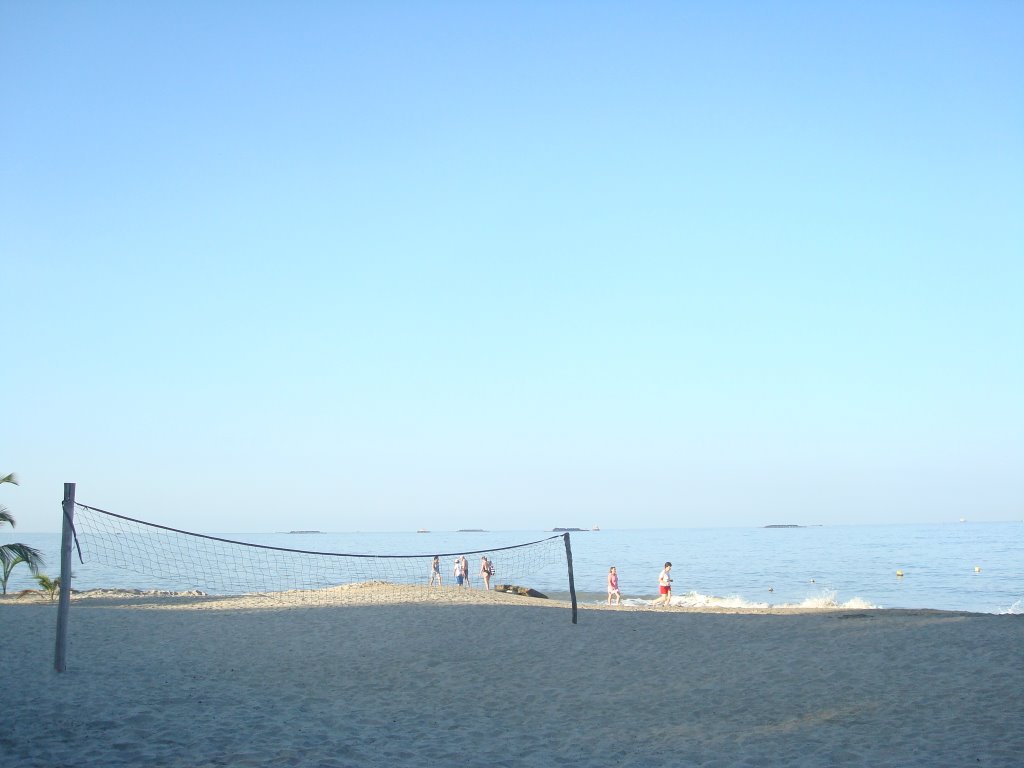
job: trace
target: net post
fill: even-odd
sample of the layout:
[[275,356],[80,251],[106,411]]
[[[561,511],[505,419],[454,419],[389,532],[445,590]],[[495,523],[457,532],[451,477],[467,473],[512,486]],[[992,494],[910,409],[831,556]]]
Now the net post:
[[577,625],[577,600],[574,581],[573,564],[570,540],[570,536],[567,531],[563,536],[566,552],[568,571],[569,586],[572,610],[572,623]]
[[64,483],[64,491],[62,525],[60,588],[55,651],[55,671],[59,673],[65,671],[66,646],[71,587],[72,545],[73,522],[75,502],[75,483]]

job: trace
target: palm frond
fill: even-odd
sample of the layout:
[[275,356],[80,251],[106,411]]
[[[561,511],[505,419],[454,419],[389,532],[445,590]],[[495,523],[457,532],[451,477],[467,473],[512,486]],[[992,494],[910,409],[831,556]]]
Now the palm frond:
[[19,484],[15,473],[11,473],[3,477],[0,477],[0,484],[5,483],[10,483],[15,485]]
[[27,545],[16,543],[0,545],[0,562],[5,568],[19,562],[25,562],[35,574],[45,563],[45,559],[42,553],[38,550]]

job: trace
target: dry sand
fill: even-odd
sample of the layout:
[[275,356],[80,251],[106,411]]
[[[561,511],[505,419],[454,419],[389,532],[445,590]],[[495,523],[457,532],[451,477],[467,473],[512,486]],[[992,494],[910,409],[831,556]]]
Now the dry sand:
[[371,586],[338,593],[336,605],[297,607],[264,599],[96,595],[72,602],[66,672],[53,672],[56,607],[39,601],[0,599],[0,641],[5,662],[0,748],[5,764],[24,766],[484,766],[1021,766],[1024,753],[1024,617],[893,610],[728,614],[676,610],[582,610],[575,626],[563,604],[471,591],[452,601],[388,604],[368,602],[381,591]]

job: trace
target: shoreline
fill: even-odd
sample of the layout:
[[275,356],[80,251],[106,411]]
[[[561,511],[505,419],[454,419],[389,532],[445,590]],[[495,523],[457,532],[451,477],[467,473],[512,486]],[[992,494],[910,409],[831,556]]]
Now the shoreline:
[[[569,600],[527,597],[510,593],[451,587],[424,587],[417,585],[386,585],[370,582],[353,584],[312,592],[257,593],[240,595],[215,595],[196,591],[181,591],[106,589],[72,590],[72,605],[152,609],[215,610],[278,610],[294,608],[318,608],[383,605],[404,606],[502,606],[540,608],[572,611]],[[807,606],[791,605],[758,606],[672,605],[663,607],[623,604],[617,606],[591,602],[577,604],[578,611],[610,613],[691,614],[754,616],[774,615],[779,616],[852,614],[874,614],[981,616],[1012,615],[942,609],[830,605]],[[57,601],[40,594],[20,596],[9,594],[0,597],[0,605],[57,605]]]

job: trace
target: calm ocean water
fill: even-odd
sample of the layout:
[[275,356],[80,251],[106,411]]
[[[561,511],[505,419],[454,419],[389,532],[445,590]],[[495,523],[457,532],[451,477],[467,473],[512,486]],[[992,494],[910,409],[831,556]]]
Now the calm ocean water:
[[[1020,522],[911,525],[585,531],[571,534],[576,585],[580,602],[604,601],[607,567],[617,565],[624,599],[638,603],[656,597],[658,573],[666,559],[673,562],[675,601],[693,605],[848,605],[852,607],[927,608],[994,613],[1024,613],[1024,523]],[[491,532],[260,534],[217,534],[231,539],[288,548],[368,554],[422,554],[470,552],[551,537],[551,532]],[[193,589],[192,583],[171,583],[91,562],[74,563],[74,588]],[[19,541],[40,549],[47,557],[46,573],[59,575],[59,534],[20,534],[6,530],[0,537],[0,543]],[[567,596],[565,565],[541,567],[527,584],[556,597]],[[9,592],[35,586],[26,567],[20,565],[11,578]]]

